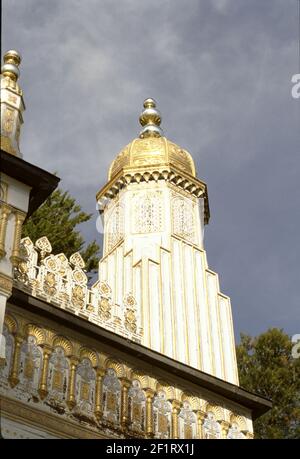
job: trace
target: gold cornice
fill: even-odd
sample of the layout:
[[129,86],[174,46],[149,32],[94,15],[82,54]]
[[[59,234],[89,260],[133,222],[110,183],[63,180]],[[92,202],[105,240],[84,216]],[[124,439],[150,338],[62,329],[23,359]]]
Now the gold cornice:
[[[176,186],[194,196],[198,198],[204,197],[205,224],[208,224],[210,216],[207,187],[206,183],[172,165],[164,166],[159,165],[158,167],[149,166],[127,167],[122,168],[115,177],[110,180],[106,185],[100,189],[96,195],[98,203],[102,201],[104,207],[106,201],[115,198],[123,188],[132,183],[136,183],[163,180]],[[103,212],[103,207],[101,207],[99,212]]]

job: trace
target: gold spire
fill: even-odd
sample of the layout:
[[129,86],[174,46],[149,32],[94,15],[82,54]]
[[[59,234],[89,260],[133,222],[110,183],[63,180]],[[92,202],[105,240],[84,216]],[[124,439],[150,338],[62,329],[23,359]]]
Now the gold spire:
[[161,117],[160,113],[156,108],[156,103],[154,99],[149,98],[144,101],[144,109],[139,118],[140,124],[144,127],[140,133],[140,138],[153,137],[162,137],[163,133],[160,127],[161,121]]
[[17,81],[20,73],[19,70],[19,66],[21,62],[21,56],[16,50],[10,50],[5,53],[3,58],[4,62],[1,69],[1,149],[11,154],[18,156],[22,156],[19,147],[19,139],[21,126],[23,123],[22,113],[25,108],[22,95],[22,91],[19,86]]

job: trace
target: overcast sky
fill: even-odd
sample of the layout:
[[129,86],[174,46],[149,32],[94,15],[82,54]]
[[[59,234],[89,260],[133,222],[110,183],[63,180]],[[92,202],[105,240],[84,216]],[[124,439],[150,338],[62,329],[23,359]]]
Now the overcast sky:
[[299,72],[297,0],[9,0],[2,0],[2,51],[15,47],[22,55],[20,84],[23,90],[26,108],[21,144],[24,159],[52,172],[57,171],[62,180],[61,186],[75,196],[86,211],[95,213],[95,218],[81,229],[88,240],[99,239],[96,229],[95,194],[106,181],[108,167],[121,148],[132,140],[139,132],[138,117],[145,97],[154,97],[162,114],[162,126],[167,137],[190,151],[195,160],[199,177],[208,184],[211,218],[205,234],[205,243],[210,268],[219,273],[222,291],[231,297],[237,339],[240,332],[256,334],[274,326],[282,328],[290,334],[300,333],[300,185],[300,100],[291,98],[291,76]]

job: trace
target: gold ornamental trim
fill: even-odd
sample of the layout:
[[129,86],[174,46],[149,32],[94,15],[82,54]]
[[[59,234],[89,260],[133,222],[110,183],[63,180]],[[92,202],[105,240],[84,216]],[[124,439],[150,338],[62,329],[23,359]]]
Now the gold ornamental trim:
[[2,273],[0,273],[0,292],[1,292],[7,295],[11,295],[12,292],[13,282],[12,278]]
[[5,136],[1,135],[0,144],[1,142],[1,149],[8,153],[12,154],[13,156],[17,156],[17,152],[15,148],[13,148],[12,144],[11,139]]
[[125,167],[120,170],[117,175],[110,180],[105,186],[100,189],[96,196],[99,207],[100,213],[102,213],[108,201],[114,199],[119,193],[122,190],[132,183],[148,182],[162,180],[171,184],[198,198],[202,197],[204,200],[204,216],[205,224],[208,224],[210,216],[208,196],[207,186],[206,183],[178,168],[168,164],[169,165],[161,165],[156,167],[150,166]]

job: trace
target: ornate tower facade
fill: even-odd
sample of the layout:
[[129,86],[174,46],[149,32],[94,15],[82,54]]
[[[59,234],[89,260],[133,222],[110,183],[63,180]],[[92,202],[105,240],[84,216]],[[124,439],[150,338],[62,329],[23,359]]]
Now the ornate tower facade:
[[195,166],[190,154],[165,138],[160,128],[161,117],[152,99],[146,99],[140,121],[143,127],[141,135],[121,151],[110,167],[108,182],[97,196],[104,222],[104,253],[99,265],[99,279],[92,285],[88,284],[84,261],[78,252],[68,257],[63,253],[54,254],[46,234],[33,242],[28,236],[20,240],[23,220],[34,212],[56,187],[60,179],[22,160],[18,142],[23,108],[22,94],[17,84],[19,56],[14,50],[5,54],[1,86],[0,223],[0,395],[1,401],[0,436],[7,438],[137,438],[158,439],[253,438],[252,421],[270,408],[270,402],[238,386],[230,303],[228,298],[219,292],[217,275],[208,268],[203,243],[203,229],[209,218],[207,187],[196,175]]
[[104,254],[99,266],[99,280],[108,282],[112,289],[112,299],[115,317],[121,316],[120,310],[128,303],[127,299],[131,297],[131,311],[127,319],[127,325],[140,336],[143,345],[173,359],[237,385],[238,377],[235,352],[230,299],[219,291],[218,275],[208,268],[203,241],[204,226],[209,222],[209,204],[206,184],[197,177],[193,159],[188,152],[164,137],[160,127],[161,117],[153,99],[146,99],[140,118],[142,129],[141,134],[121,151],[111,164],[108,175],[108,182],[96,195],[104,221]]

